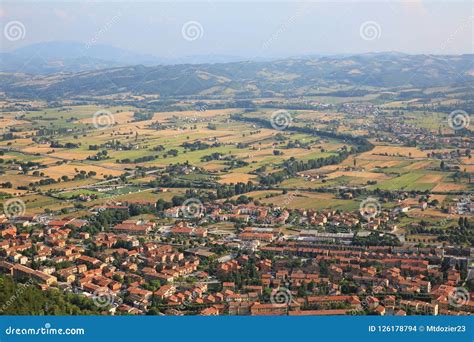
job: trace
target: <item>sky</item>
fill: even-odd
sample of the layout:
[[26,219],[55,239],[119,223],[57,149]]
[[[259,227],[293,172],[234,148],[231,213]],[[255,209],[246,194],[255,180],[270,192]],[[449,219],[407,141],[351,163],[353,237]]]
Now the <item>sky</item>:
[[3,1],[0,5],[0,20],[2,28],[0,51],[5,52],[34,43],[49,41],[77,41],[87,45],[105,44],[160,57],[178,57],[198,55],[211,55],[236,56],[248,58],[266,58],[311,55],[350,54],[358,53],[392,51],[411,53],[452,54],[473,53],[473,1],[392,1],[384,0],[367,2],[353,1],[319,1],[305,2],[283,1],[141,1],[18,1]]

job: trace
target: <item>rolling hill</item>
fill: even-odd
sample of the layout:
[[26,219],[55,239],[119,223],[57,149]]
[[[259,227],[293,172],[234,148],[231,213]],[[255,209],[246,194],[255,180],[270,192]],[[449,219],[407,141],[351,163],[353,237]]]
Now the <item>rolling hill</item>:
[[53,99],[65,97],[94,96],[120,93],[141,94],[158,94],[162,97],[175,97],[186,96],[209,97],[228,96],[238,98],[266,96],[293,96],[308,95],[329,87],[343,91],[349,88],[369,89],[373,87],[389,89],[398,88],[421,88],[451,85],[472,86],[474,79],[473,55],[446,56],[424,55],[409,55],[397,53],[379,53],[348,56],[285,59],[276,61],[260,62],[250,61],[244,62],[206,64],[189,64],[150,66],[138,65],[72,73],[64,73],[47,75],[13,74],[5,73],[0,75],[1,83],[0,90],[13,97],[32,97]]

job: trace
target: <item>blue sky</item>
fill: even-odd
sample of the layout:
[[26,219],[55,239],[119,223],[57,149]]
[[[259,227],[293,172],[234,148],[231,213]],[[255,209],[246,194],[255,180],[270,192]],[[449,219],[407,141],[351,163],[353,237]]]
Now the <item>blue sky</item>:
[[[473,6],[471,1],[380,1],[368,2],[352,1],[320,1],[308,2],[262,1],[258,2],[244,1],[123,1],[119,2],[105,1],[26,1],[2,2],[0,12],[3,34],[0,41],[2,53],[29,44],[45,41],[78,41],[91,44],[105,44],[162,57],[179,57],[193,55],[229,55],[249,58],[391,51],[446,54],[473,53]],[[16,40],[6,39],[5,26],[12,22],[20,22],[24,31],[21,39]]]

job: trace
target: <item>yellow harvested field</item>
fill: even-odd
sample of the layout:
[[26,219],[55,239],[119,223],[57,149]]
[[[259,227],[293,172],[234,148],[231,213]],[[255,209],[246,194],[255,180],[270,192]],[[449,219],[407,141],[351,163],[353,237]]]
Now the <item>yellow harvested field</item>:
[[53,190],[70,189],[74,189],[81,186],[85,186],[88,185],[93,184],[98,181],[97,180],[89,178],[88,179],[72,181],[56,183],[43,186],[40,188],[44,191],[46,191],[50,189]]
[[[106,117],[104,113],[103,123],[104,122],[106,122],[106,118],[111,121],[109,122],[121,123],[125,123],[129,121],[133,120],[133,112],[129,111],[123,111],[125,112],[113,113],[112,111],[112,116],[108,116]],[[96,119],[94,119],[94,114],[89,117],[84,119],[83,119],[77,121],[84,124],[93,124]],[[98,116],[98,117],[100,121],[100,116]]]
[[8,117],[0,118],[0,132],[5,128],[19,126],[24,125],[23,127],[30,125],[28,121],[14,119],[13,115],[12,117]]
[[0,144],[5,146],[9,144],[10,144],[16,148],[14,149],[19,149],[24,146],[31,145],[32,143],[32,139],[30,138],[16,138],[18,139],[7,141],[1,141]]
[[466,172],[474,173],[474,159],[470,159],[466,157],[467,158],[461,158],[461,162],[463,163],[462,168],[462,170],[466,169]]
[[205,170],[213,172],[214,171],[218,171],[224,169],[226,166],[222,164],[216,163],[206,163],[203,165],[202,166]]
[[44,145],[26,146],[22,148],[21,149],[22,152],[28,153],[32,153],[37,154],[37,153],[42,154],[46,154],[56,150],[55,149],[50,147],[48,143],[48,145]]
[[87,172],[94,171],[98,174],[92,178],[99,179],[104,179],[104,175],[120,176],[123,172],[122,171],[114,170],[107,169],[100,166],[88,165],[66,164],[62,165],[49,167],[43,171],[45,175],[55,179],[59,178],[65,175],[71,178],[78,173],[74,170],[82,171],[82,170]]
[[403,201],[403,205],[416,206],[418,206],[419,202],[418,203],[418,198],[408,198],[404,200]]
[[[5,175],[5,179],[12,183],[14,189],[19,186],[26,186],[32,182],[36,182],[42,179],[44,179],[44,177],[40,177],[32,176],[31,173],[27,175],[19,173],[16,171],[8,171]],[[37,171],[43,172],[43,168]]]
[[51,156],[50,159],[46,157],[40,161],[43,163],[54,163],[58,160],[52,157],[70,160],[76,159],[77,160],[85,160],[89,156],[93,155],[97,152],[93,151],[81,150],[75,150],[56,148],[52,148],[47,145],[39,145],[35,146],[29,146],[21,149],[21,151],[27,153],[32,154],[40,154],[44,155],[47,154]]
[[257,176],[244,173],[231,173],[229,174],[223,175],[219,181],[219,183],[223,184],[236,183],[241,182],[245,182],[245,183],[256,178],[256,177]]
[[[233,132],[229,134],[231,132],[225,132],[226,134],[224,135],[219,137],[219,141],[222,143],[227,144],[234,144],[237,142],[235,141],[249,144],[253,144],[260,140],[262,140],[266,138],[270,138],[273,136],[270,134],[266,134],[260,133],[253,135],[248,135],[244,137],[239,133]],[[268,144],[261,144],[263,145],[259,145],[259,146],[266,145]],[[216,134],[213,135],[217,136]]]
[[415,147],[395,146],[390,145],[388,146],[377,146],[371,151],[362,154],[363,157],[368,154],[374,156],[382,155],[386,153],[390,156],[396,155],[405,156],[410,156],[410,152],[412,158],[426,158],[429,151],[422,151]]
[[15,156],[6,154],[7,155],[4,155],[0,156],[0,159],[6,160],[10,159],[14,159],[16,158]]
[[[341,164],[335,165],[327,165],[322,167],[318,169],[316,173],[321,173],[318,171],[335,171],[340,169],[342,162]],[[306,171],[305,174],[309,172],[307,171]]]
[[442,192],[443,191],[461,191],[465,190],[466,185],[464,184],[443,183],[437,185],[431,190],[434,192],[438,191]]
[[[375,168],[386,168],[395,167],[399,165],[400,163],[400,161],[392,160],[377,160],[373,161],[370,161],[365,164],[360,164],[360,166],[362,166],[369,170]],[[359,160],[357,157],[357,161],[359,162]]]
[[29,191],[25,190],[20,190],[13,188],[1,188],[0,191],[0,193],[6,193],[15,196],[20,196],[25,194]]
[[443,179],[443,175],[432,174],[428,174],[423,176],[416,182],[423,183],[441,183]]
[[58,162],[58,159],[50,157],[44,157],[44,156],[39,159],[38,158],[38,163],[39,162],[44,165],[50,165],[54,164]]
[[431,201],[436,199],[440,203],[441,203],[445,200],[446,196],[447,195],[431,195],[430,198]]
[[[418,209],[414,209],[409,212],[409,216],[423,219],[424,218],[433,218],[437,219],[446,217],[446,214],[436,209],[429,208],[425,210]],[[458,216],[456,216],[452,216],[452,220],[453,218]]]
[[89,156],[93,155],[97,153],[97,151],[93,151],[73,150],[69,150],[65,149],[65,150],[56,151],[50,155],[59,158],[71,160],[75,159],[78,160],[86,160],[88,156]]
[[430,161],[418,161],[420,162],[416,162],[405,167],[406,169],[413,170],[419,170],[426,169],[433,163]]

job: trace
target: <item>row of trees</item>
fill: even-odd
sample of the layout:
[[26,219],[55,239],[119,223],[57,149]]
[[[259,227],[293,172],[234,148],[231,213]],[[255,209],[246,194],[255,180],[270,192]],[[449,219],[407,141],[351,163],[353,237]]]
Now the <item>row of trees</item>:
[[[291,126],[286,129],[296,132],[334,139],[337,139],[350,144],[354,145],[349,151],[345,145],[336,155],[323,158],[318,158],[305,161],[298,161],[293,157],[283,163],[283,169],[270,174],[266,175],[260,177],[260,184],[265,185],[270,185],[277,184],[288,178],[292,177],[298,172],[319,168],[328,165],[338,164],[347,158],[349,155],[361,153],[372,150],[374,146],[369,141],[364,138],[333,132],[323,131],[307,126],[303,127],[299,126]],[[258,118],[248,117],[238,114],[231,117],[233,120],[251,122],[262,126],[271,129],[273,128],[269,120]]]

